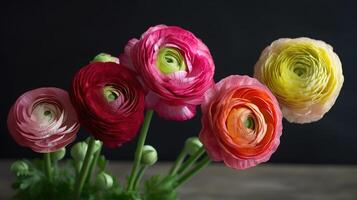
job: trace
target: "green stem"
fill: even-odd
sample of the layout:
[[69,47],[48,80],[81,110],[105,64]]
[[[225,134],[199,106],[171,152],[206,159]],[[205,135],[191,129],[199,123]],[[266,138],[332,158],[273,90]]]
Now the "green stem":
[[205,151],[204,147],[203,146],[198,150],[191,156],[189,158],[181,167],[178,171],[178,172],[176,173],[181,174],[193,165],[196,161]]
[[130,176],[128,180],[127,191],[129,191],[133,190],[134,186],[134,182],[136,178],[137,174],[139,170],[142,154],[142,149],[145,143],[146,138],[149,127],[153,113],[153,110],[148,110],[146,113],[143,125],[142,126],[138,140],[138,141],[135,153],[134,161],[132,169]]
[[52,171],[51,161],[51,157],[50,153],[44,153],[45,170],[45,173],[49,181],[52,181],[52,175],[51,171]]
[[98,159],[100,155],[102,147],[102,143],[100,143],[100,145],[97,151],[95,152],[94,157],[90,165],[90,166],[87,179],[87,180],[85,181],[90,182],[90,180],[93,174],[93,172],[97,165]]
[[170,177],[171,176],[175,175],[181,166],[187,154],[186,150],[184,147],[183,149],[178,156],[176,160],[169,173]]
[[210,158],[206,155],[203,159],[196,164],[193,168],[184,174],[178,179],[176,184],[174,188],[175,189],[177,188],[190,178],[199,172],[200,170],[211,162]]
[[76,176],[77,178],[79,176],[80,172],[83,162],[81,161],[74,161],[75,170]]
[[147,165],[145,165],[141,166],[141,167],[135,180],[134,183],[133,189],[135,190],[140,183],[141,180],[144,174],[146,169],[147,169]]
[[56,172],[58,171],[58,160],[53,160],[53,171]]
[[95,139],[92,137],[90,137],[90,139],[88,143],[88,147],[86,153],[80,172],[79,177],[77,177],[75,185],[75,197],[77,200],[81,198],[80,197],[85,181],[89,171],[91,159],[93,152],[95,143]]

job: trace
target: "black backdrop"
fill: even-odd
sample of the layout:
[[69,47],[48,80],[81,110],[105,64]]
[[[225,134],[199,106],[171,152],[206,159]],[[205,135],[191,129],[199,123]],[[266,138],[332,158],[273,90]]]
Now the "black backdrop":
[[[6,119],[9,108],[19,95],[28,90],[44,86],[53,86],[67,89],[74,73],[98,53],[105,52],[116,55],[122,52],[127,40],[133,37],[138,37],[149,27],[161,23],[180,26],[191,31],[204,41],[210,49],[216,64],[215,81],[232,74],[245,74],[252,75],[254,65],[264,47],[277,38],[306,36],[326,41],[332,45],[342,61],[345,78],[344,86],[336,104],[321,121],[306,125],[289,124],[284,119],[284,129],[280,147],[270,161],[275,162],[306,163],[342,163],[346,164],[357,163],[357,136],[355,131],[356,95],[353,88],[356,84],[356,63],[357,7],[353,0],[330,3],[325,0],[307,1],[207,1],[155,1],[131,1],[129,2],[119,1],[90,3],[85,1],[74,3],[29,1],[21,2],[2,3],[0,13],[1,28],[0,49],[1,89],[0,158],[35,157],[39,155],[19,146],[10,138],[6,126]],[[200,129],[200,114],[192,120],[185,122],[175,122],[162,120],[155,115],[147,142],[158,149],[160,158],[164,160],[171,159],[178,153],[185,139],[198,133]],[[114,150],[105,149],[105,154],[111,159],[132,159],[135,141],[126,144],[122,147]],[[84,137],[88,134],[81,130],[80,137]]]

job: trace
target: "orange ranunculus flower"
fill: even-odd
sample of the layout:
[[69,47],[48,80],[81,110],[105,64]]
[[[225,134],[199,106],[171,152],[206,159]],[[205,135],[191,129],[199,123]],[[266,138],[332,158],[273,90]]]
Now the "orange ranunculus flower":
[[200,133],[200,139],[204,145],[207,152],[211,159],[215,161],[223,161],[227,166],[238,169],[245,169],[251,167],[268,160],[272,154],[277,148],[280,142],[280,138],[282,131],[282,114],[276,99],[269,90],[256,79],[245,76],[233,75],[222,80],[205,93],[205,99],[202,105],[202,129]]

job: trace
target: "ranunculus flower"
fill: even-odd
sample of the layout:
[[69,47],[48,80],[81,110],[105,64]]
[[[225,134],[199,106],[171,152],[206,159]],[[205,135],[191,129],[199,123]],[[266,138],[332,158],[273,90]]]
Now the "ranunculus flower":
[[201,103],[204,92],[213,84],[214,64],[209,50],[203,42],[197,38],[190,32],[179,27],[173,26],[158,25],[150,28],[142,35],[140,39],[131,39],[125,48],[125,52],[120,58],[121,62],[126,66],[138,72],[140,81],[147,90],[146,97],[146,106],[153,109],[162,117],[173,120],[186,120],[192,118],[196,112],[196,106]]
[[23,146],[31,148],[33,151],[41,153],[47,153],[56,151],[70,143],[75,139],[80,126],[77,117],[77,115],[71,103],[68,93],[64,90],[57,88],[50,87],[46,88],[40,88],[29,91],[20,96],[12,107],[8,115],[7,125],[11,135],[17,143]]
[[344,79],[342,72],[342,67],[338,56],[333,52],[333,48],[325,42],[308,38],[301,38],[291,39],[286,38],[276,40],[264,50],[255,66],[255,72],[254,76],[267,86],[277,98],[279,102],[284,116],[288,121],[298,123],[307,123],[319,120],[332,107],[336,100],[342,87]]
[[117,63],[111,62],[93,62],[88,65],[80,69],[74,77],[72,84],[71,99],[78,113],[81,124],[97,139],[103,141],[104,145],[110,147],[117,147],[133,138],[136,134],[144,118],[144,111],[145,99],[144,92],[140,84],[137,80],[134,73],[128,69]]
[[280,142],[280,138],[282,131],[282,115],[277,100],[265,86],[255,79],[247,76],[233,75],[223,79],[206,92],[204,101],[201,106],[202,110],[202,129],[199,136],[208,154],[213,161],[223,161],[228,166],[237,169],[245,169],[269,160],[270,156],[275,152]]

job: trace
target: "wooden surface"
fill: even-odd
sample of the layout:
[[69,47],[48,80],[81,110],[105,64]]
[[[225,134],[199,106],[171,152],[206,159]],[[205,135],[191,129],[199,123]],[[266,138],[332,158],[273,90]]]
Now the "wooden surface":
[[[357,200],[357,166],[335,166],[313,165],[263,165],[244,171],[238,171],[230,169],[221,164],[215,164],[206,168],[196,176],[179,189],[181,200],[279,200]],[[13,176],[9,171],[10,161],[0,161],[0,200],[10,200],[13,193],[10,188],[10,184],[13,180]],[[109,167],[111,172],[119,177],[122,183],[124,175],[128,174],[131,166],[127,163],[119,163],[111,162]],[[168,169],[171,163],[163,163],[154,167],[147,172],[148,175],[164,172]]]

